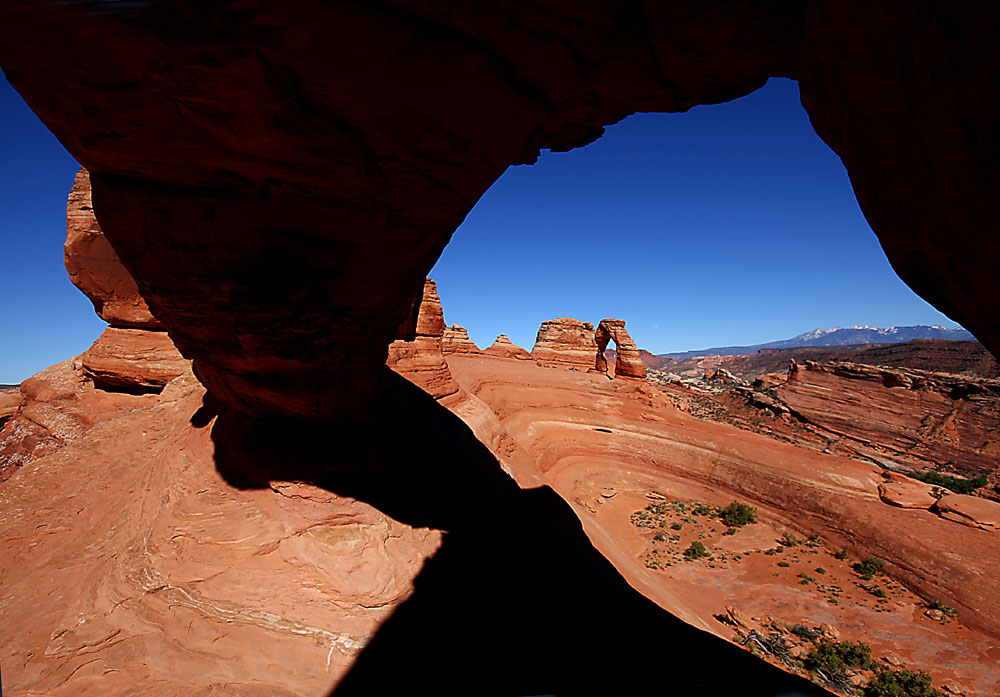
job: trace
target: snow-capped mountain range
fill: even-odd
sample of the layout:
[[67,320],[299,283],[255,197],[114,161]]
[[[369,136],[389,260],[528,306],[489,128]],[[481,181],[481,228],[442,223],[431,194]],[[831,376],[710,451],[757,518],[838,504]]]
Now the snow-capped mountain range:
[[701,356],[716,355],[749,355],[766,348],[792,348],[806,346],[839,346],[867,344],[897,343],[920,339],[972,340],[974,335],[963,329],[951,329],[938,325],[923,325],[881,328],[865,325],[858,325],[849,327],[820,328],[801,334],[789,339],[749,346],[718,347],[680,353],[662,355],[679,360]]

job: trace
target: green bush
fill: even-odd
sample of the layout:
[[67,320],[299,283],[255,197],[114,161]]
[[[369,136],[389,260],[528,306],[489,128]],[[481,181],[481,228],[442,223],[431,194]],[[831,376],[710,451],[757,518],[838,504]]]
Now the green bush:
[[670,527],[674,530],[681,530],[683,526],[682,522],[677,521],[673,523],[672,523]]
[[971,479],[958,478],[932,471],[924,473],[906,473],[911,477],[929,484],[942,487],[959,494],[970,494],[977,489],[986,485],[988,481],[986,476],[984,475]]
[[841,551],[834,555],[835,558],[839,560],[846,560],[848,557],[848,551],[847,547],[843,547]]
[[879,558],[868,557],[863,560],[853,565],[855,571],[864,578],[869,580],[884,570],[884,562]]
[[683,553],[684,558],[688,560],[693,560],[710,556],[709,553],[701,541],[694,541]]
[[731,527],[739,527],[757,522],[757,509],[752,506],[734,501],[724,508],[719,511],[719,515],[726,526]]
[[781,544],[787,547],[794,547],[798,545],[801,541],[795,535],[790,532],[786,531],[780,540]]
[[776,564],[780,567],[789,567],[790,563],[785,561],[781,561]]
[[895,671],[886,669],[880,669],[875,676],[863,689],[863,697],[944,697],[941,692],[933,688],[930,675],[925,672],[904,670]]
[[843,670],[849,667],[862,668],[869,668],[872,664],[872,657],[871,648],[863,642],[853,642],[847,641],[837,642],[826,640],[820,640],[810,651],[804,659],[805,668],[829,671]]
[[791,633],[800,638],[811,641],[816,641],[821,635],[819,631],[802,624],[796,624],[791,626],[785,625]]

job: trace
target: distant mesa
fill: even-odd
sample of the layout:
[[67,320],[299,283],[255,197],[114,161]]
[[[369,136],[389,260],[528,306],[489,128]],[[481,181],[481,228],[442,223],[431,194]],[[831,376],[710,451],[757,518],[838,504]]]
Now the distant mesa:
[[482,353],[476,344],[470,340],[467,330],[462,326],[457,324],[445,327],[443,335],[442,347],[445,354],[477,354]]
[[531,354],[523,348],[511,342],[508,336],[500,333],[492,345],[483,351],[484,354],[506,358],[512,358],[522,360],[531,360]]

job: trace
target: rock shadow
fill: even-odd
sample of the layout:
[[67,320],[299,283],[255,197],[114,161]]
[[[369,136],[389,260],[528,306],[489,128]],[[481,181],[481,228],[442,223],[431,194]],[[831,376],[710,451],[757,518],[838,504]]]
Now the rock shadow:
[[415,592],[381,627],[331,695],[456,694],[527,695],[734,695],[772,697],[777,694],[829,695],[811,683],[777,669],[736,646],[683,623],[632,589],[590,542],[570,507],[549,487],[521,490],[462,421],[400,376],[388,374],[371,409],[336,421],[304,421],[272,417],[256,419],[222,409],[212,431],[218,470],[234,487],[263,488],[273,479],[306,481],[343,496],[356,498],[409,525],[446,530],[440,551],[426,563],[415,581]]

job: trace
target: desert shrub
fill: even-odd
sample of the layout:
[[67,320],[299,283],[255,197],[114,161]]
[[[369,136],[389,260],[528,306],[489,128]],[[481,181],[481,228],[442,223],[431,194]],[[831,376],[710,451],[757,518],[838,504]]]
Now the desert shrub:
[[933,688],[930,675],[923,671],[896,670],[881,669],[863,689],[863,697],[944,697],[941,692]]
[[817,640],[821,635],[819,631],[802,624],[796,624],[791,626],[786,626],[792,634],[804,640],[813,641]]
[[957,613],[954,607],[946,605],[941,601],[937,599],[929,601],[926,605],[927,608],[933,610],[938,610],[949,616],[955,616]]
[[867,557],[863,560],[853,565],[854,570],[865,579],[870,579],[884,570],[884,562],[880,559],[872,557]]
[[947,489],[953,492],[961,494],[970,494],[975,490],[987,484],[987,477],[984,475],[971,479],[960,478],[947,475],[943,475],[937,472],[927,472],[925,473],[906,473],[911,477],[918,480]]
[[702,542],[698,541],[694,541],[683,553],[684,558],[688,560],[693,560],[710,556],[710,555]]
[[839,560],[846,560],[848,557],[848,551],[847,547],[843,547],[841,551],[834,555],[835,558]]
[[768,550],[764,552],[767,556],[783,553],[785,548],[780,545],[776,547]]
[[682,522],[676,521],[671,524],[671,529],[676,530],[681,530],[683,526]]
[[726,526],[731,527],[739,527],[757,522],[757,509],[752,506],[734,501],[724,508],[719,511],[719,515]]
[[839,642],[822,640],[816,643],[804,659],[805,668],[829,671],[838,670],[843,670],[850,667],[859,668],[869,668],[872,663],[872,656],[871,649],[866,643],[845,641]]
[[868,590],[871,595],[877,598],[886,598],[886,594],[884,590],[878,587],[875,587]]
[[825,568],[821,567],[814,568],[814,572],[820,574],[826,574],[827,572]]
[[801,541],[795,535],[790,532],[786,531],[780,540],[781,544],[787,547],[794,547],[798,545]]
[[728,527],[724,533],[722,534],[725,536],[729,536],[734,535],[738,532],[738,528],[734,527]]
[[803,585],[807,585],[811,583],[816,584],[816,579],[804,572],[800,573],[797,577],[801,579],[800,584]]
[[786,561],[779,561],[777,565],[780,567],[789,567],[790,563]]
[[698,502],[694,504],[691,513],[696,516],[704,516],[713,517],[718,514],[719,509],[715,506]]

